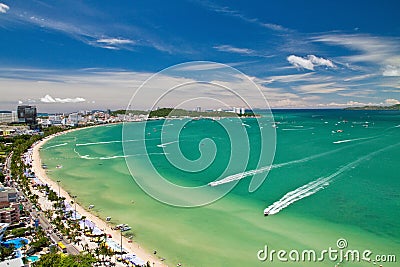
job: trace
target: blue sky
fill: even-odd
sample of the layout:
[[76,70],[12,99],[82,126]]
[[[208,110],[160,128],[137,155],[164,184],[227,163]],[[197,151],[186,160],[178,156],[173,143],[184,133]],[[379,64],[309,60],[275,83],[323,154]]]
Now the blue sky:
[[400,1],[203,1],[199,0],[177,1],[78,1],[0,0],[0,94],[0,109],[14,109],[18,103],[31,103],[37,105],[41,111],[68,111],[97,108],[125,108],[136,89],[151,75],[175,64],[197,60],[224,63],[238,69],[258,85],[272,107],[287,108],[332,108],[370,104],[397,104],[400,99],[400,28]]

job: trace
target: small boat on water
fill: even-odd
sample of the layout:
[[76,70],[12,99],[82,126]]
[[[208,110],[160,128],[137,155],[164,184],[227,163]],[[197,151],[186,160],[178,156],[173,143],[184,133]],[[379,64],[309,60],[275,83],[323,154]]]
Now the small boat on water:
[[57,165],[56,168],[60,169],[60,168],[64,167],[61,165]]
[[271,209],[273,208],[266,208],[264,211],[264,216],[274,215],[273,214],[272,212],[271,214]]
[[111,219],[111,217],[106,217],[106,221],[109,222]]
[[120,230],[124,228],[124,227],[128,227],[128,225],[126,224],[119,224],[115,226],[114,229],[115,230]]
[[94,208],[94,205],[88,205],[90,206],[87,208],[92,209]]
[[127,231],[131,230],[131,227],[127,226],[125,226],[121,228],[120,231]]

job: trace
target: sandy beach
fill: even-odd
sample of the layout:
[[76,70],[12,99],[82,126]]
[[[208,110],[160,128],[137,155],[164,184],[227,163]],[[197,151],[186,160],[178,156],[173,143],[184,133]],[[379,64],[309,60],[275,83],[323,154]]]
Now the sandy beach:
[[[59,188],[58,184],[47,176],[45,169],[42,168],[41,160],[39,150],[46,142],[58,135],[86,128],[81,128],[79,129],[74,129],[53,135],[46,138],[42,140],[37,144],[33,147],[32,162],[32,167],[38,179],[39,179],[44,183],[48,184],[54,191],[58,192]],[[123,236],[123,248],[128,251],[129,254],[134,254],[146,262],[149,261],[152,266],[168,266],[152,254],[144,250],[139,244],[132,240],[132,243],[129,243],[127,238]],[[118,243],[120,242],[120,232],[116,230],[111,229],[112,226],[82,207],[77,202],[76,208],[77,212],[88,219],[95,223],[97,227],[113,237],[114,240]],[[69,194],[64,190],[60,186],[60,192],[61,196],[65,197],[66,201],[70,202],[73,200]]]

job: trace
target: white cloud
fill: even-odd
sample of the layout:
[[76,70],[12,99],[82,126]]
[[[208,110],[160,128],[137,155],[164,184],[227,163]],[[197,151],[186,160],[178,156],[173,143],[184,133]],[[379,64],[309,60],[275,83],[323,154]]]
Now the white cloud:
[[331,68],[335,68],[335,65],[329,60],[322,58],[317,57],[314,55],[308,55],[308,60],[309,60],[316,66],[326,66]]
[[49,95],[45,95],[44,97],[40,98],[40,101],[44,103],[75,103],[84,102],[87,100],[85,99],[80,97],[72,98],[53,98],[53,97]]
[[334,81],[330,83],[308,84],[304,85],[300,85],[292,87],[294,89],[303,93],[308,94],[308,93],[313,94],[320,94],[333,93],[346,90],[346,88],[340,87],[336,87]]
[[310,70],[314,70],[314,67],[319,66],[324,66],[332,68],[333,68],[337,67],[330,60],[318,57],[314,55],[309,55],[305,58],[294,55],[291,55],[287,57],[288,62],[290,63],[297,68],[302,68]]
[[287,57],[288,62],[295,66],[297,68],[304,68],[310,70],[314,70],[314,64],[309,60],[293,55],[291,55]]
[[387,65],[384,70],[382,74],[384,76],[400,76],[400,66]]
[[228,52],[242,54],[249,55],[255,53],[255,51],[251,49],[245,48],[241,48],[235,47],[228,45],[218,45],[220,46],[215,46],[213,47],[219,51],[226,52]]
[[332,102],[325,104],[319,104],[316,106],[321,107],[341,107],[358,106],[376,105],[378,104],[370,103],[364,103],[356,101],[349,101],[345,103],[342,103]]
[[370,62],[380,64],[390,64],[394,65],[396,64],[400,64],[399,47],[399,41],[397,38],[381,37],[366,35],[357,34],[353,35],[337,34],[339,35],[326,35],[318,36],[312,39],[313,41],[326,43],[332,45],[336,45],[343,46],[355,51],[357,51],[360,53],[352,55],[343,57],[346,60],[353,62]]
[[393,105],[400,104],[400,101],[396,99],[387,99],[386,98],[385,103],[389,105]]
[[289,31],[291,30],[280,25],[271,23],[260,23],[261,26],[275,31],[280,31],[284,32]]
[[245,22],[257,25],[274,31],[281,32],[287,32],[292,31],[289,29],[284,27],[284,26],[272,23],[265,23],[256,18],[249,17],[243,14],[236,10],[229,8],[231,7],[225,6],[220,6],[216,4],[212,3],[208,1],[199,1],[200,4],[206,7],[215,12],[223,14],[240,19]]
[[9,6],[3,3],[0,3],[0,13],[5,13],[10,9]]
[[102,38],[104,39],[99,39],[95,42],[110,45],[117,45],[128,44],[132,44],[135,42],[133,41],[128,39],[116,38]]

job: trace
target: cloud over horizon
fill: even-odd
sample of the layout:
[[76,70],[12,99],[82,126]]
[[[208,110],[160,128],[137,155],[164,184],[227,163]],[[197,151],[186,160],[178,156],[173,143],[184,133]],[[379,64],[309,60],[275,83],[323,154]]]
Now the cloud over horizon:
[[84,102],[87,100],[85,99],[80,97],[72,98],[58,98],[56,97],[54,98],[48,94],[41,98],[40,97],[40,101],[43,103],[75,103]]

